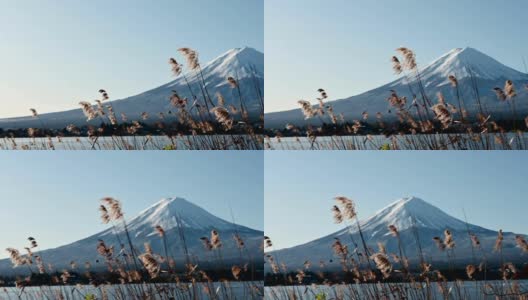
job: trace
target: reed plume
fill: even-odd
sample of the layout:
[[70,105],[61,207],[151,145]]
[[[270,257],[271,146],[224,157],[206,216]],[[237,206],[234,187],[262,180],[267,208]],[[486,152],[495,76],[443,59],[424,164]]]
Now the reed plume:
[[448,128],[450,125],[452,121],[452,117],[450,112],[447,107],[444,104],[440,103],[436,103],[432,108],[433,112],[435,113],[436,117],[441,123],[443,127],[444,128]]
[[141,255],[140,254],[139,258],[148,272],[150,277],[153,279],[158,277],[160,270],[160,266],[158,262],[152,254],[149,253],[145,253]]
[[457,78],[453,75],[449,75],[448,78],[449,81],[453,87],[457,87],[458,86],[458,82]]
[[198,53],[194,50],[190,48],[179,48],[178,50],[186,59],[188,67],[192,70],[197,70],[200,66],[198,58]]
[[218,232],[219,231],[213,230],[211,232],[211,244],[213,249],[218,249],[222,247],[222,243]]
[[504,92],[508,99],[511,99],[517,95],[516,92],[513,82],[511,80],[507,80],[505,83]]
[[233,238],[237,247],[237,248],[242,249],[245,247],[245,243],[243,239],[242,239],[238,233],[235,233],[233,236]]
[[348,248],[346,245],[342,244],[339,238],[335,238],[335,240],[332,246],[332,248],[337,256],[346,257],[348,254]]
[[296,275],[297,281],[300,284],[302,284],[304,280],[304,279],[306,276],[305,272],[301,270],[299,270]]
[[73,124],[71,124],[66,127],[66,129],[67,131],[75,135],[80,135],[81,133],[78,127]]
[[390,225],[389,224],[388,229],[392,236],[397,237],[399,236],[399,233],[397,227],[394,225]]
[[213,247],[209,239],[210,238],[205,237],[201,237],[200,239],[202,242],[205,249],[205,250],[209,251],[213,249]]
[[8,252],[10,259],[13,264],[14,268],[15,267],[28,264],[29,262],[29,260],[21,255],[19,251],[20,250],[18,250],[14,248],[7,248],[6,251]]
[[226,130],[230,130],[233,126],[234,121],[227,109],[223,107],[219,106],[215,107],[211,110],[214,114],[217,121],[223,125],[226,129]]
[[528,252],[528,243],[525,239],[525,238],[520,235],[517,235],[515,238],[516,242],[519,247],[524,252]]
[[317,90],[320,94],[320,98],[317,98],[323,100],[328,98],[328,94],[327,93],[324,89],[320,88]]
[[107,91],[103,89],[100,89],[98,92],[100,93],[103,101],[105,101],[109,99],[109,96]]
[[342,196],[337,196],[339,197],[335,197],[335,199],[341,206],[342,210],[342,214],[345,219],[351,220],[355,218],[357,216],[355,208],[354,202],[346,197]]
[[498,232],[498,234],[497,238],[495,242],[494,249],[494,251],[501,251],[502,247],[502,245],[504,238],[502,229],[501,228]]
[[238,87],[238,83],[233,77],[229,76],[227,79],[227,81],[231,87],[231,88],[235,88]]
[[96,248],[98,253],[102,256],[108,261],[110,261],[114,253],[114,246],[108,247],[107,246],[103,240],[98,240],[98,243]]
[[67,283],[68,285],[68,280],[71,278],[71,274],[66,270],[64,270],[61,275],[60,278],[61,276],[62,283],[66,285]]
[[35,238],[31,237],[28,237],[28,241],[30,242],[31,248],[36,248],[38,247],[38,243],[37,243]]
[[273,244],[271,240],[268,236],[264,236],[264,246],[265,248],[269,248],[273,246]]
[[501,101],[505,101],[507,98],[506,94],[504,92],[501,88],[497,87],[496,86],[493,90],[495,91],[497,98]]
[[172,73],[177,77],[178,76],[182,73],[182,67],[174,58],[170,58],[169,61],[169,65],[170,63]]
[[165,231],[162,226],[158,225],[154,227],[156,228],[155,229],[159,236],[163,238],[165,235]]
[[336,224],[339,224],[343,222],[343,217],[339,208],[337,207],[339,206],[334,205],[331,210],[332,211],[334,220]]
[[89,121],[96,118],[97,114],[90,103],[85,101],[78,102],[81,107],[84,114],[87,118],[87,121]]
[[404,67],[408,69],[408,70],[412,70],[416,69],[417,66],[416,59],[414,52],[408,48],[404,47],[400,47],[395,50],[399,52],[403,55],[404,59]]
[[445,239],[444,243],[447,249],[452,249],[456,246],[455,245],[454,239],[450,230],[446,229],[444,232],[444,235]]
[[392,56],[392,58],[391,60],[393,64],[393,69],[395,73],[396,74],[398,75],[402,73],[403,71],[402,65],[401,64],[399,60],[396,56]]
[[111,220],[110,216],[108,212],[108,211],[104,205],[100,205],[99,208],[99,210],[101,214],[101,219],[103,223],[104,224],[108,224]]
[[237,280],[241,279],[240,278],[241,272],[242,274],[242,270],[239,266],[235,265],[233,266],[232,266],[231,270],[233,277]]
[[434,237],[433,240],[436,244],[439,250],[444,251],[446,248],[446,246],[443,240],[441,239],[443,238],[438,237]]
[[384,244],[381,242],[377,242],[379,253],[385,254],[385,255],[387,254],[387,250],[386,249],[385,244]]
[[217,92],[216,97],[217,95],[217,106],[222,107],[226,106],[225,105],[225,100],[223,96],[220,92]]
[[475,234],[470,234],[470,238],[472,243],[472,246],[476,248],[480,248],[481,244],[479,239],[478,238]]
[[473,275],[474,275],[477,269],[476,268],[474,265],[467,265],[466,268],[466,273],[469,279],[473,279]]
[[299,100],[298,103],[301,107],[301,109],[305,117],[305,119],[309,119],[315,116],[316,115],[316,111],[313,108],[310,102],[305,100]]
[[122,212],[121,205],[120,201],[111,197],[106,197],[100,200],[105,203],[106,203],[108,212],[111,219],[112,220],[117,221],[122,219],[124,215]]
[[389,278],[392,271],[392,265],[389,260],[387,256],[383,253],[375,253],[375,254],[371,256],[371,257],[375,263],[378,270],[380,270],[384,278]]

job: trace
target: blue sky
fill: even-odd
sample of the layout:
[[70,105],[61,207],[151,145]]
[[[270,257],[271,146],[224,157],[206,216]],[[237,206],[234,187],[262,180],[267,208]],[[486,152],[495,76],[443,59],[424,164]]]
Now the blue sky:
[[298,99],[315,99],[317,88],[325,88],[332,100],[352,96],[397,79],[392,71],[390,59],[397,47],[406,46],[415,50],[419,64],[423,66],[452,49],[471,46],[520,71],[524,71],[523,56],[528,60],[528,42],[523,24],[528,10],[528,1],[522,0],[501,1],[489,0],[458,0],[425,1],[415,0],[381,1],[337,0],[332,1],[306,0],[265,0],[266,112],[297,108]]
[[33,0],[10,1],[0,0],[0,93],[2,97],[2,109],[0,117],[29,115],[29,108],[35,108],[42,113],[77,107],[78,101],[91,101],[97,98],[99,89],[106,88],[113,100],[137,94],[169,82],[172,78],[167,62],[169,57],[177,55],[176,50],[181,47],[190,47],[199,51],[201,61],[205,63],[232,48],[249,46],[263,52],[263,0],[209,0],[185,1],[160,0],[155,2],[136,0],[91,1]]
[[528,167],[528,152],[484,151],[448,151],[444,152],[424,151],[385,152],[361,151],[317,151],[313,152],[293,151],[267,151],[265,155],[265,234],[271,237],[277,249],[297,245],[340,230],[342,226],[334,224],[330,210],[336,196],[347,196],[355,201],[360,219],[366,218],[399,198],[411,196],[419,197],[455,217],[464,220],[464,210],[469,223],[496,230],[500,229],[521,233],[528,233],[525,220],[528,207],[526,192],[526,171]]
[[218,151],[162,152],[158,151],[132,152],[106,151],[96,152],[82,151],[32,152],[1,152],[0,157],[2,163],[0,208],[0,228],[4,228],[0,237],[0,257],[6,257],[5,248],[26,246],[27,237],[34,236],[43,248],[55,247],[84,238],[108,227],[100,222],[98,209],[101,197],[110,196],[122,200],[126,218],[134,217],[137,213],[165,197],[180,196],[227,220],[232,220],[229,208],[231,205],[236,223],[263,230],[263,153],[258,151]]

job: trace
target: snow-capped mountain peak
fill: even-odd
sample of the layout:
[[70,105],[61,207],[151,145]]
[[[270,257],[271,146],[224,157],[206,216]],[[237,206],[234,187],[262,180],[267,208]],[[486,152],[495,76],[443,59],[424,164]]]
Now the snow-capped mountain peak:
[[[203,74],[205,74],[206,80],[209,78],[221,79],[221,84],[227,84],[226,78],[230,76],[237,78],[249,77],[254,75],[258,77],[263,77],[264,72],[263,57],[263,53],[249,47],[245,47],[241,48],[234,48],[229,50],[202,66]],[[188,76],[191,82],[202,80],[200,79],[198,71],[187,71],[186,76]],[[174,82],[174,84],[179,83],[179,77]],[[171,83],[168,84],[170,87]]]
[[[475,77],[488,80],[503,79],[519,80],[527,78],[527,75],[504,65],[491,57],[471,47],[464,48],[455,48],[443,55],[421,70],[421,78],[427,83],[430,81],[440,85],[448,83],[448,76],[453,75],[459,80],[465,78],[470,77],[472,73]],[[438,78],[443,81],[438,83]]]
[[373,216],[364,221],[362,226],[366,230],[372,230],[377,231],[383,229],[383,234],[388,234],[387,226],[392,225],[396,226],[398,230],[402,231],[412,228],[413,226],[442,231],[448,228],[452,230],[464,229],[466,226],[465,222],[452,217],[436,207],[421,199],[416,197],[405,197],[397,200],[386,207],[380,210]]
[[154,233],[154,228],[159,225],[165,230],[169,230],[177,227],[177,218],[180,218],[183,227],[195,229],[215,229],[219,230],[232,228],[234,225],[211,214],[202,208],[182,198],[175,197],[173,198],[164,198],[141,212],[134,218],[128,222],[128,229],[141,233],[150,234]]
[[263,58],[263,54],[252,48],[248,47],[242,48],[235,48],[228,51],[207,64],[204,68],[208,73],[225,78],[229,76],[238,77],[248,77],[254,74],[256,76],[263,76],[264,72]]

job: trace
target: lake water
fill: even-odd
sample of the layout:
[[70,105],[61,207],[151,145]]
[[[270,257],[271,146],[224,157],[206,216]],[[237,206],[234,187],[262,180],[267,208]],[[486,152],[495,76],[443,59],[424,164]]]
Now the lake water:
[[403,135],[392,138],[380,135],[372,136],[330,136],[318,137],[313,141],[306,137],[296,137],[270,138],[265,140],[265,149],[276,150],[377,150],[386,148],[404,150],[516,150],[523,150],[528,149],[528,133],[519,134],[510,133],[505,135],[485,134],[480,134],[474,135],[460,134]]
[[[120,299],[140,299],[132,295],[137,295],[144,291],[149,295],[149,299],[180,299],[238,299],[242,300],[249,299],[262,299],[263,281],[257,282],[246,282],[212,283],[209,289],[213,295],[208,294],[207,289],[203,284],[197,283],[196,298],[192,288],[189,284],[154,284],[102,285],[96,288],[92,286],[59,286],[27,287],[23,289],[11,287],[0,289],[0,299],[19,299],[23,300],[46,299],[68,299],[72,300],[103,299],[115,300]],[[59,298],[60,294],[65,298]]]
[[262,137],[251,137],[247,135],[210,135],[208,136],[180,136],[171,138],[167,136],[131,136],[99,137],[95,141],[86,137],[40,138],[14,138],[16,139],[4,138],[0,139],[0,150],[66,150],[258,150],[263,149]]
[[[265,287],[265,299],[283,300],[290,299],[294,299],[291,295],[295,295],[297,300],[304,299],[308,300],[331,299],[406,299],[464,299],[475,300],[480,299],[491,300],[499,299],[491,293],[510,294],[512,290],[512,282],[497,281],[477,282],[466,281],[459,283],[459,289],[454,287],[455,283],[449,281],[445,287],[446,294],[442,294],[439,287],[436,282],[432,282],[429,289],[430,293],[427,298],[427,289],[425,283],[417,283],[413,289],[408,284],[404,285],[395,283],[391,284],[363,284],[324,286],[326,285],[297,286],[281,287]],[[522,293],[528,293],[528,280],[516,281],[518,290]],[[519,296],[504,296],[500,299],[520,299]],[[484,288],[487,284],[488,288]]]

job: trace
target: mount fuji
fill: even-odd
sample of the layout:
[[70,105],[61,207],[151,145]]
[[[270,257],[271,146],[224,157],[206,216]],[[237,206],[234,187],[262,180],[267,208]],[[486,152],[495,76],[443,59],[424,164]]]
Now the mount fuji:
[[[216,94],[220,93],[225,99],[225,104],[239,106],[239,95],[228,84],[227,77],[231,76],[237,79],[250,116],[257,116],[260,111],[260,93],[264,94],[264,54],[252,48],[245,47],[243,48],[235,48],[228,51],[202,66],[203,74],[209,94],[216,101]],[[171,104],[169,98],[174,90],[182,97],[187,97],[191,103],[193,98],[184,77],[181,75],[168,83],[140,94],[119,100],[105,102],[112,105],[119,121],[121,121],[120,113],[124,113],[129,120],[140,120],[142,112],[147,112],[152,120],[158,120],[158,114],[162,111],[167,119],[174,118],[167,112],[176,110]],[[37,118],[30,116],[0,119],[0,128],[6,129],[19,128],[40,128],[44,126],[48,128],[63,128],[70,124],[81,126],[89,124],[94,125],[99,125],[101,121],[97,118],[88,122],[80,108],[66,111],[40,114]],[[189,71],[184,73],[194,95],[201,95],[201,77],[199,71]],[[170,74],[169,66],[166,74]],[[111,96],[111,89],[108,90]]]
[[[177,267],[182,268],[185,260],[177,219],[179,217],[183,234],[192,260],[203,268],[215,266],[230,267],[234,263],[240,264],[240,252],[234,239],[235,233],[243,239],[248,255],[244,254],[244,264],[249,259],[258,264],[262,262],[262,250],[263,232],[229,222],[215,216],[198,206],[182,198],[165,198],[144,210],[135,217],[127,221],[127,227],[134,247],[138,252],[144,253],[144,243],[150,243],[154,253],[164,255],[163,244],[155,228],[158,224],[165,230],[169,255],[174,258]],[[115,230],[111,228],[75,242],[54,249],[40,250],[36,254],[42,256],[45,264],[52,264],[56,269],[69,268],[70,261],[75,261],[79,266],[89,261],[94,269],[105,267],[104,258],[99,255],[96,249],[99,240],[103,240],[108,247],[114,246],[116,255],[121,248],[120,243],[126,242],[126,234],[122,225],[116,225]],[[210,238],[212,230],[216,230],[219,234],[222,241],[221,253],[223,261],[219,261],[213,253],[206,251],[200,238],[205,237]],[[5,275],[27,272],[26,268],[13,268],[10,259],[0,260],[0,274]]]
[[[399,199],[376,213],[372,217],[360,221],[361,230],[367,245],[374,252],[378,251],[378,243],[383,243],[388,253],[399,254],[397,239],[391,235],[388,229],[388,225],[394,225],[399,231],[403,250],[412,265],[419,263],[419,246],[420,246],[425,259],[434,266],[445,264],[447,261],[446,252],[439,250],[433,240],[433,236],[444,238],[444,230],[449,229],[454,236],[456,258],[455,263],[462,264],[474,263],[470,238],[467,231],[477,236],[489,263],[497,263],[499,255],[492,251],[499,232],[464,222],[451,216],[434,206],[419,198],[413,197]],[[278,262],[286,264],[290,270],[302,269],[304,262],[308,260],[315,266],[322,261],[328,269],[341,269],[339,259],[333,254],[332,245],[337,237],[348,249],[351,254],[355,248],[353,241],[360,247],[359,251],[363,252],[358,229],[354,221],[350,227],[298,246],[269,252]],[[505,261],[514,262],[525,261],[527,257],[522,257],[522,250],[516,246],[516,234],[509,232],[503,232],[504,236],[502,256]],[[480,263],[477,259],[476,264]],[[418,245],[416,235],[419,241]]]
[[[427,96],[436,104],[436,94],[440,92],[445,96],[447,103],[456,104],[456,91],[450,84],[448,76],[453,75],[457,78],[461,98],[471,116],[480,111],[475,90],[473,88],[473,82],[477,85],[483,112],[491,115],[496,119],[511,117],[511,111],[508,104],[498,100],[493,88],[498,87],[503,88],[506,80],[512,80],[518,93],[518,99],[528,97],[528,92],[525,87],[528,82],[528,74],[523,73],[506,66],[489,56],[473,48],[468,47],[454,49],[443,55],[425,67],[420,69],[420,78],[422,82]],[[419,88],[416,74],[407,74],[399,79],[377,88],[352,97],[328,102],[337,114],[343,113],[345,120],[361,120],[362,113],[366,111],[373,115],[380,111],[386,120],[396,120],[395,110],[391,108],[387,100],[393,89],[400,96],[405,96],[409,99],[408,104],[412,102],[413,96],[409,89],[410,85],[414,93],[418,94]],[[269,113],[265,114],[265,124],[266,128],[282,129],[288,123],[300,126],[308,124],[320,125],[320,120],[316,118],[305,120],[300,108],[286,111]],[[528,110],[528,101],[516,101],[518,113],[524,117]]]

